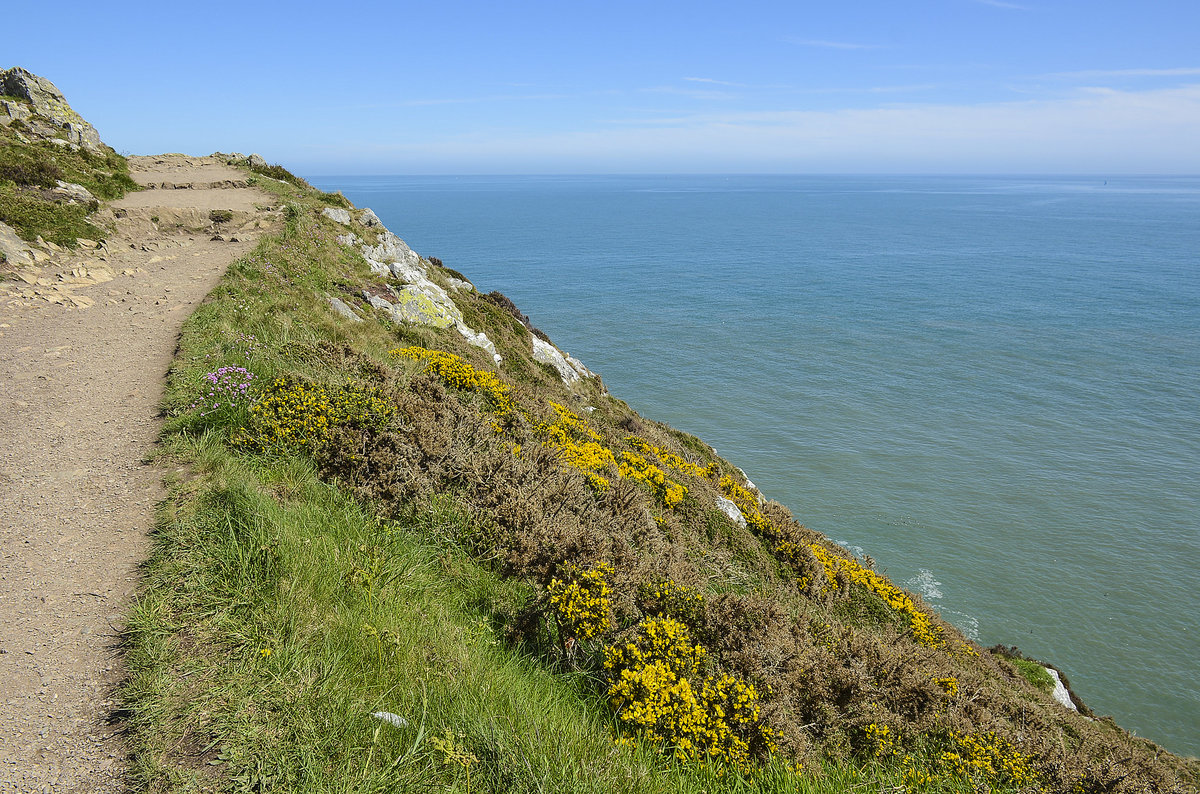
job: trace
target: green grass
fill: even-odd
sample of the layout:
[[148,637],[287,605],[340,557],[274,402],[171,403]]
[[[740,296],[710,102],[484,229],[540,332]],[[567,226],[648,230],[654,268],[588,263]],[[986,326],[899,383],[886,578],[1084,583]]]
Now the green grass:
[[97,153],[81,149],[77,151],[45,141],[22,142],[13,128],[0,126],[0,221],[12,226],[23,239],[33,241],[39,236],[63,246],[74,246],[77,238],[102,238],[105,232],[87,220],[98,205],[71,204],[50,197],[46,190],[55,187],[58,181],[81,184],[100,200],[113,200],[138,187],[129,176],[126,160],[110,149]]
[[1010,658],[1009,661],[1016,667],[1023,677],[1040,690],[1046,692],[1052,692],[1055,687],[1053,678],[1043,665],[1035,661],[1017,658]]
[[[283,791],[576,791],[580,792],[843,791],[845,787],[900,783],[900,771],[883,766],[835,767],[799,777],[775,763],[751,780],[676,766],[652,749],[617,748],[609,738],[614,726],[587,675],[554,673],[503,642],[495,624],[496,612],[525,598],[521,585],[501,579],[472,560],[452,539],[462,516],[451,503],[435,506],[402,523],[379,522],[333,486],[321,482],[308,461],[287,458],[266,463],[231,455],[217,431],[194,437],[176,436],[162,448],[161,458],[183,470],[161,512],[142,596],[131,617],[128,665],[133,674],[125,695],[138,744],[136,780],[149,790],[257,790],[256,781]],[[395,728],[370,716],[381,711],[403,716],[408,725]]]
[[33,242],[38,236],[62,246],[75,246],[77,238],[98,239],[106,234],[98,227],[88,221],[91,208],[85,205],[60,203],[46,200],[39,193],[21,189],[10,182],[0,184],[0,221],[14,228],[23,239]]

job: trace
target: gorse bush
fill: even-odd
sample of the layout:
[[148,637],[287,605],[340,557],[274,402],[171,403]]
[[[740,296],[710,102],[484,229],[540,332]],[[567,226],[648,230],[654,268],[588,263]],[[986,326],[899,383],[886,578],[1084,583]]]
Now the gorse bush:
[[601,443],[602,439],[585,421],[565,407],[555,402],[550,402],[555,414],[553,421],[539,423],[536,428],[541,439],[558,453],[561,463],[582,473],[593,490],[599,493],[609,490],[610,480],[603,474],[616,468],[616,459],[612,452]]
[[568,565],[563,577],[552,579],[547,589],[549,603],[552,607],[558,635],[564,638],[587,641],[598,638],[612,627],[611,590],[606,580],[614,571],[610,565],[602,563],[588,570],[582,570],[574,565]]
[[511,414],[514,409],[511,387],[503,382],[493,373],[476,369],[455,354],[413,346],[408,348],[392,350],[389,354],[395,358],[401,358],[424,362],[427,370],[436,374],[448,385],[459,389],[478,392],[490,401],[494,412],[501,417]]
[[249,421],[246,427],[235,432],[233,439],[235,446],[258,452],[280,454],[292,452],[315,453],[327,442],[332,431],[341,427],[383,428],[395,414],[395,407],[382,397],[377,387],[353,382],[331,390],[322,386],[278,378],[258,396],[249,408]]
[[604,668],[609,677],[608,699],[621,721],[643,741],[662,746],[680,761],[728,765],[743,773],[751,771],[753,762],[764,758],[775,749],[771,730],[763,725],[756,687],[728,674],[716,676],[708,674],[708,653],[701,645],[694,643],[685,624],[671,618],[655,617],[641,621],[635,638],[609,646],[604,653]]

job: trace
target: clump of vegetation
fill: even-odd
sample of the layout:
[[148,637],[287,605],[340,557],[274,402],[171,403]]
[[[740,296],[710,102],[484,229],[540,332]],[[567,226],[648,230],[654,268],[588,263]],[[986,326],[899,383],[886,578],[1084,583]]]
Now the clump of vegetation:
[[605,650],[604,668],[609,677],[608,698],[619,719],[642,741],[667,749],[675,759],[687,763],[714,764],[722,769],[729,767],[743,773],[753,773],[754,762],[763,760],[776,750],[771,729],[762,722],[757,688],[731,674],[707,675],[708,651],[694,641],[685,625],[671,618],[655,617],[642,620],[633,639],[612,645]]
[[[285,230],[232,267],[211,300],[187,322],[170,379],[165,454],[190,465],[193,476],[174,484],[132,630],[130,704],[142,783],[158,790],[231,786],[233,780],[270,779],[279,790],[700,791],[1187,791],[1200,777],[1195,763],[1170,756],[1106,723],[1066,712],[998,656],[980,649],[911,595],[759,494],[736,469],[697,439],[638,416],[592,378],[570,387],[531,359],[531,330],[503,303],[463,289],[453,296],[472,327],[485,329],[503,358],[502,366],[454,332],[385,322],[341,323],[322,296],[378,288],[378,278],[319,213],[325,202],[311,190],[275,183],[268,186],[292,207]],[[211,372],[244,367],[248,387],[237,409],[199,417]],[[730,501],[746,522],[727,516]]]
[[109,148],[96,152],[23,136],[20,125],[14,124],[6,126],[0,125],[0,221],[14,228],[23,240],[32,241],[39,237],[63,246],[74,246],[77,238],[102,238],[104,233],[87,219],[98,208],[98,201],[79,203],[53,192],[60,182],[82,185],[98,199],[113,200],[138,187],[129,176],[126,160]]
[[282,454],[290,452],[316,453],[336,429],[351,427],[384,428],[395,415],[395,407],[383,397],[377,387],[352,381],[335,389],[328,389],[322,385],[296,382],[281,376],[264,390],[251,405],[247,424],[235,432],[232,442],[235,446],[268,454]]
[[[307,181],[297,176],[280,164],[260,164],[247,161],[247,166],[253,172],[275,180],[288,183],[299,188],[312,189]],[[339,205],[336,199],[327,199],[323,196],[332,196],[332,194],[322,194],[321,200]]]
[[209,219],[214,223],[226,223],[232,220],[233,216],[233,211],[226,209],[212,209],[209,214]]

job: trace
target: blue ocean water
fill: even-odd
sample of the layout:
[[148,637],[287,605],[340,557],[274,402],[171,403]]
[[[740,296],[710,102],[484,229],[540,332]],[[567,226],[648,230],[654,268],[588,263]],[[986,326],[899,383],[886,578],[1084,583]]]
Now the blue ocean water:
[[1179,753],[1200,754],[1200,626],[1196,609],[1200,553],[1200,178],[745,176],[588,176],[580,177],[319,177],[311,181],[371,208],[415,249],[467,274],[482,291],[503,291],[563,348],[601,374],[611,391],[643,414],[701,436],[810,527],[871,556],[892,579],[922,593],[948,619],[984,644],[1007,643],[1062,667],[1077,693],[1095,710]]

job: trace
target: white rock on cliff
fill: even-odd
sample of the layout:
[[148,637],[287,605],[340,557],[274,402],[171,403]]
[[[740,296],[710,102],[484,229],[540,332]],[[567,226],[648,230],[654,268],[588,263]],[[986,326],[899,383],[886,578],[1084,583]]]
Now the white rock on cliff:
[[724,497],[718,496],[716,499],[716,506],[740,527],[743,528],[747,527],[747,522],[744,516],[736,504],[732,501]]
[[[462,313],[445,289],[430,278],[424,262],[403,240],[388,230],[370,209],[364,209],[358,220],[363,226],[381,228],[376,246],[364,242],[358,247],[373,272],[402,283],[398,289],[389,285],[390,298],[365,290],[363,295],[374,307],[386,311],[397,321],[446,328],[452,326],[471,344],[487,351],[498,367],[503,361],[494,344],[483,332],[477,332],[465,324]],[[339,224],[350,225],[353,219],[345,209],[325,208],[322,213]],[[336,237],[339,243],[353,247],[361,241],[353,232]]]
[[555,368],[566,385],[570,385],[579,381],[583,378],[595,377],[593,373],[577,359],[561,352],[558,348],[535,335],[531,336],[533,357],[538,362],[548,364]]
[[351,221],[349,213],[346,209],[326,207],[322,211],[323,215],[343,225],[348,225]]
[[1057,670],[1046,666],[1046,670],[1054,680],[1055,686],[1052,694],[1055,700],[1066,708],[1072,711],[1078,711],[1071,698],[1068,690],[1062,681]]

